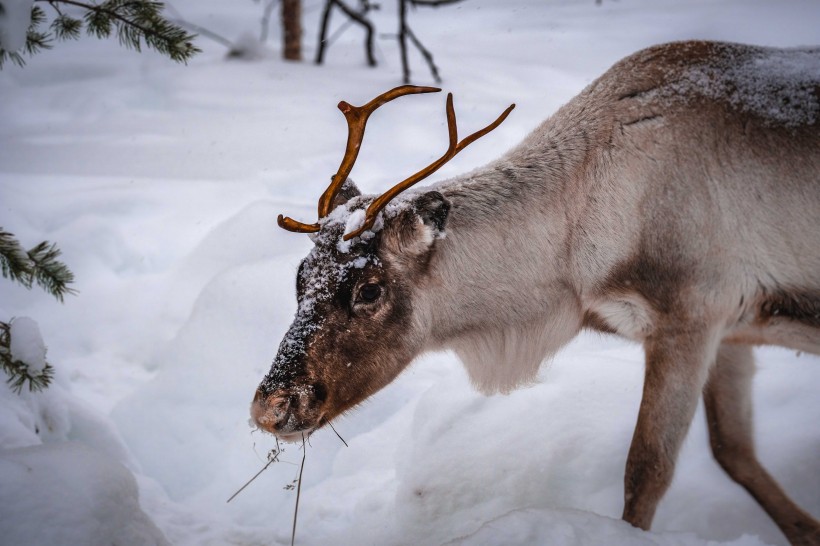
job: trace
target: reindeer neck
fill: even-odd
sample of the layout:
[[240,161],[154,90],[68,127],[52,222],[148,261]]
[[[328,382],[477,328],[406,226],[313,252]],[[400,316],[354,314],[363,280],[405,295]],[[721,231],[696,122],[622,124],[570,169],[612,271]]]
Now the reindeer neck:
[[431,264],[431,286],[425,290],[427,318],[434,344],[446,344],[448,339],[461,333],[512,324],[540,321],[557,305],[577,301],[577,296],[566,297],[574,288],[567,242],[572,228],[567,219],[573,216],[568,212],[581,204],[573,202],[580,193],[574,186],[584,184],[581,174],[590,157],[589,139],[582,129],[566,130],[547,121],[516,148],[498,160],[478,170],[441,183],[436,187],[452,204],[445,237],[440,240]]

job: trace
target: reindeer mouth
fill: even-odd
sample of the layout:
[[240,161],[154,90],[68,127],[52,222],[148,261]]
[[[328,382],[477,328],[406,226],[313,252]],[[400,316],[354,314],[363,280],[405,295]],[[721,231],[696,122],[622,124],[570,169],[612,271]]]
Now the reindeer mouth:
[[277,439],[283,442],[288,443],[298,444],[302,442],[307,440],[312,433],[317,429],[312,428],[297,432],[285,433],[277,432],[279,433],[273,433]]
[[284,426],[280,427],[272,426],[263,418],[251,418],[251,424],[264,432],[274,435],[278,440],[290,443],[299,443],[304,439],[306,439],[325,423],[317,423],[316,425],[303,427],[292,427]]
[[312,434],[324,426],[328,422],[322,414],[314,425],[292,431],[268,431],[276,436],[281,441],[289,443],[300,443],[307,440]]

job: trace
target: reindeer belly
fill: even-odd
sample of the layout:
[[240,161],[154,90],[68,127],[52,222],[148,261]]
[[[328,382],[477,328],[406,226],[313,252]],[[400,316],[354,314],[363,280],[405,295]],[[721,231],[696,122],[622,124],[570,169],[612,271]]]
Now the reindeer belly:
[[796,291],[782,291],[775,293],[767,293],[760,296],[750,307],[724,339],[729,342],[762,345],[778,345],[820,355],[820,292],[809,293]]

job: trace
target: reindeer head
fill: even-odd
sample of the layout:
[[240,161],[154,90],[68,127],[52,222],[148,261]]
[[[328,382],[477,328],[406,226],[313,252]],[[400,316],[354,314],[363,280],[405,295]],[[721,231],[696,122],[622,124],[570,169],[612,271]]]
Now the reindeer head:
[[437,240],[443,233],[451,204],[436,190],[395,199],[401,192],[433,173],[469,144],[500,125],[515,105],[509,107],[495,122],[459,142],[451,94],[446,98],[450,146],[441,158],[378,197],[363,197],[347,177],[356,159],[368,116],[381,105],[402,95],[440,91],[435,88],[404,86],[386,92],[360,108],[341,101],[339,107],[348,121],[348,140],[344,158],[330,185],[319,200],[319,222],[306,225],[280,215],[278,225],[291,231],[311,233],[315,246],[301,264],[296,278],[298,309],[292,325],[282,341],[272,367],[258,387],[250,410],[254,421],[261,428],[289,441],[301,437],[302,433],[313,431],[390,383],[423,348],[426,336],[424,323],[414,312],[414,293],[424,284]]

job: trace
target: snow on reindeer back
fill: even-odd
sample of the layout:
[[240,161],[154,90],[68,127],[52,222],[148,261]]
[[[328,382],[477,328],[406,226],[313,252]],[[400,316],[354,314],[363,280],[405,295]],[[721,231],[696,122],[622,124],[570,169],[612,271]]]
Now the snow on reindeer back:
[[815,124],[820,120],[820,48],[797,48],[793,49],[759,48],[722,44],[718,54],[706,62],[687,68],[678,80],[657,90],[665,98],[678,98],[699,95],[712,99],[724,101],[737,110],[760,117],[766,125],[780,125],[791,128]]

